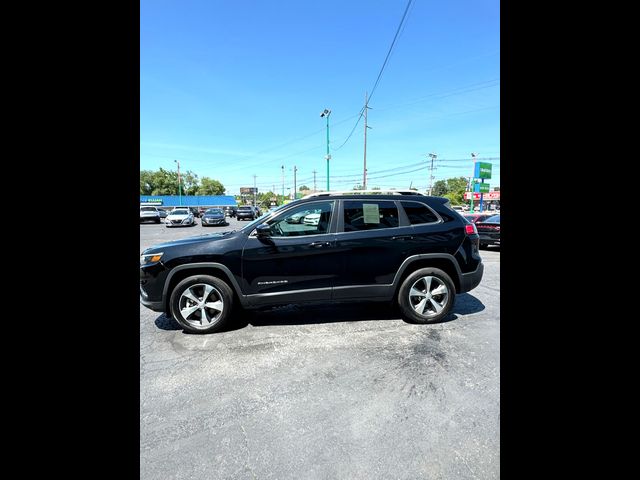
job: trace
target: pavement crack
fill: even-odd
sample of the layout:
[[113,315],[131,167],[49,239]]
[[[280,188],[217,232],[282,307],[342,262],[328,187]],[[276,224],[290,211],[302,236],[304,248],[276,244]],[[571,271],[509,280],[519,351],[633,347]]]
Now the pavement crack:
[[247,456],[245,463],[245,467],[250,471],[254,479],[258,479],[255,473],[249,464],[249,456],[250,454],[247,435],[243,425],[240,422],[240,426],[243,433],[243,437]]

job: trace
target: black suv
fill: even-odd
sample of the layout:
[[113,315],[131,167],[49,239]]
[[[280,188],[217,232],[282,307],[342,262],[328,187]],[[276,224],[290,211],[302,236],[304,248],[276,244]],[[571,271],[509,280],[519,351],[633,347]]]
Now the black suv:
[[252,206],[239,206],[236,213],[237,220],[243,220],[248,219],[253,220],[257,218],[256,209]]
[[[150,309],[170,315],[187,331],[203,333],[221,330],[235,306],[249,308],[292,303],[327,303],[333,301],[375,301],[396,302],[404,319],[417,323],[439,322],[451,311],[455,295],[475,288],[481,280],[484,268],[479,253],[479,237],[475,227],[451,208],[446,198],[425,196],[413,192],[393,191],[393,194],[341,193],[315,194],[290,203],[251,222],[242,229],[176,240],[148,248],[141,255],[140,278],[140,302]],[[302,222],[291,222],[292,218],[309,211]]]

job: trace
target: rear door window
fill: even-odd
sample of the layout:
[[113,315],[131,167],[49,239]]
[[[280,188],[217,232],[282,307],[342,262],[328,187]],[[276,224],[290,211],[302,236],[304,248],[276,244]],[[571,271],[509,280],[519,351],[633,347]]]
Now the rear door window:
[[390,228],[399,227],[398,209],[393,201],[381,201],[369,200],[353,201],[349,200],[344,202],[344,232]]

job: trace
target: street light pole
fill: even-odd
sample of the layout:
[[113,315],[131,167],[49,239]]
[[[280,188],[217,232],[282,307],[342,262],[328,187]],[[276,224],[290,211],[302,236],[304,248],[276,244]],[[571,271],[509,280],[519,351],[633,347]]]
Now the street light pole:
[[284,173],[284,165],[281,166],[282,172],[282,201],[284,204],[284,198],[285,200],[284,193],[285,186]]
[[174,160],[177,164],[178,179],[179,193],[179,203],[180,207],[182,205],[181,200],[181,185],[180,168],[180,164],[178,160]]
[[320,115],[321,118],[326,116],[326,129],[327,133],[326,150],[327,170],[327,191],[330,191],[329,172],[329,162],[331,158],[329,151],[329,116],[332,110],[328,109],[324,109],[324,110]]

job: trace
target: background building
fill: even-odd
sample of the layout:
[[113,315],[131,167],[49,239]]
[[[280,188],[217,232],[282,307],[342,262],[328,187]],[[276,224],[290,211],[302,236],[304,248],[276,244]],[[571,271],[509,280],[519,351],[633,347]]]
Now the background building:
[[166,207],[173,208],[181,206],[186,207],[202,207],[209,208],[214,207],[237,206],[237,202],[233,196],[199,196],[185,195],[179,196],[175,195],[159,196],[140,195],[140,205],[152,205],[160,207]]

